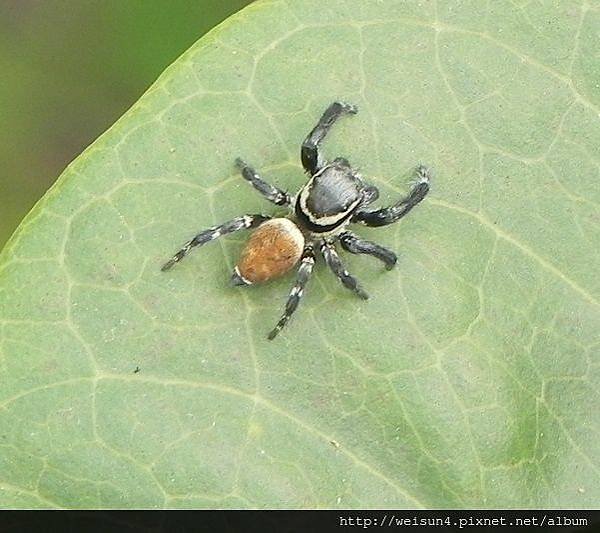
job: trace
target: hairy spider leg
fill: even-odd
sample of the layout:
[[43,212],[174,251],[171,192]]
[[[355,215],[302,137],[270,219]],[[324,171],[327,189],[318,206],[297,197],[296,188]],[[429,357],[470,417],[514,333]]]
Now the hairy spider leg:
[[346,231],[339,236],[342,247],[347,251],[354,254],[366,254],[371,255],[382,261],[384,263],[387,270],[391,270],[395,265],[397,261],[397,257],[394,252],[376,243],[362,239],[350,231]]
[[304,169],[312,176],[324,165],[324,161],[319,152],[319,146],[336,120],[344,114],[356,114],[358,110],[354,105],[342,102],[333,102],[325,111],[316,125],[303,142],[301,150],[301,158]]
[[236,166],[240,169],[243,177],[262,195],[268,200],[277,205],[288,205],[292,202],[290,196],[284,191],[268,183],[262,179],[256,171],[240,158],[235,159]]
[[394,223],[404,216],[415,206],[422,201],[429,191],[430,171],[427,167],[420,165],[416,170],[417,181],[407,197],[389,207],[374,211],[359,211],[352,217],[352,222],[357,222],[369,226],[376,227],[383,226]]
[[273,330],[269,334],[267,339],[273,340],[276,336],[287,323],[297,308],[303,294],[304,289],[311,275],[315,262],[315,255],[312,246],[306,246],[303,252],[298,271],[296,281],[289,295],[286,305],[284,313]]
[[214,226],[198,234],[184,245],[173,257],[162,266],[161,271],[168,271],[173,265],[177,263],[190,252],[192,248],[203,245],[221,236],[243,229],[253,228],[258,226],[265,221],[270,219],[270,216],[259,214],[247,214],[233,219],[220,225]]
[[361,298],[366,300],[370,297],[361,287],[357,279],[350,275],[344,267],[338,254],[333,244],[325,242],[323,242],[321,246],[321,250],[326,262],[329,267],[345,287],[354,292]]

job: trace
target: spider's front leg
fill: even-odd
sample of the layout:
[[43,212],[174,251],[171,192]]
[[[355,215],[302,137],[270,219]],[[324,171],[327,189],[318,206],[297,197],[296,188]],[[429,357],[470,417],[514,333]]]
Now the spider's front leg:
[[323,255],[327,264],[343,285],[357,294],[361,298],[366,300],[370,297],[362,288],[356,279],[345,269],[337,252],[333,244],[324,241],[321,246],[321,252]]
[[289,295],[284,313],[273,330],[268,335],[268,340],[273,340],[279,332],[287,323],[298,306],[304,290],[312,272],[315,262],[315,255],[312,246],[306,246],[301,257],[300,264],[297,275],[296,281]]
[[354,105],[342,102],[333,102],[325,111],[316,125],[303,142],[301,150],[301,158],[304,169],[312,176],[323,166],[324,161],[319,152],[319,146],[330,129],[337,119],[344,114],[356,114],[358,110]]
[[235,159],[236,166],[240,169],[243,177],[262,195],[268,200],[277,205],[289,205],[291,202],[291,198],[286,192],[268,183],[262,179],[256,171],[240,158]]
[[237,217],[220,225],[212,227],[198,234],[184,245],[173,257],[162,266],[161,271],[168,271],[173,265],[177,263],[190,252],[192,248],[203,245],[221,236],[243,229],[253,228],[258,226],[272,217],[260,214],[250,214]]
[[395,204],[389,207],[374,211],[359,211],[352,217],[352,222],[357,222],[369,226],[375,227],[382,226],[394,223],[404,216],[415,206],[422,201],[429,191],[430,185],[430,178],[431,172],[429,168],[422,165],[416,168],[417,179],[416,183],[408,196]]

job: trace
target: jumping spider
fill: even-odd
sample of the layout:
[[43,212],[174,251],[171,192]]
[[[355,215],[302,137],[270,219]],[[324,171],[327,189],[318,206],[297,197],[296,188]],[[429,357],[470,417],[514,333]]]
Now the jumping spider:
[[283,315],[267,337],[272,340],[286,324],[298,306],[305,286],[311,274],[315,261],[315,250],[320,251],[329,267],[345,287],[353,291],[361,298],[367,299],[368,295],[343,266],[334,244],[338,240],[344,249],[351,253],[372,255],[383,262],[388,270],[393,268],[397,260],[395,253],[375,243],[364,240],[345,228],[351,222],[373,227],[384,226],[398,221],[425,197],[429,190],[430,169],[419,165],[416,170],[416,182],[408,196],[389,207],[376,210],[365,209],[380,196],[377,188],[364,182],[362,176],[342,157],[329,162],[322,158],[319,149],[321,142],[337,119],[345,114],[357,114],[357,108],[349,103],[334,102],[325,111],[317,124],[304,141],[301,148],[302,165],[310,177],[295,197],[265,182],[253,168],[238,158],[236,163],[244,178],[267,199],[277,205],[290,207],[290,218],[275,218],[260,214],[247,214],[201,232],[183,246],[161,269],[166,271],[188,254],[193,247],[200,246],[219,237],[242,229],[257,228],[251,235],[232,276],[233,285],[247,285],[272,279],[287,272],[300,262],[295,283],[290,293]]

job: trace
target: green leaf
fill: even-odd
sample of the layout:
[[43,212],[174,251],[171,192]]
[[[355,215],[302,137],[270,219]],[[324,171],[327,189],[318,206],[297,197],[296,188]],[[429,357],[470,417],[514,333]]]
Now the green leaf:
[[[597,2],[365,2],[361,0],[304,0],[300,2],[258,1],[203,38],[176,62],[122,119],[75,161],[23,223],[1,256],[0,276],[0,507],[595,507],[600,497],[600,186],[599,8]],[[395,201],[410,188],[411,171],[420,161],[436,168],[432,193],[397,226],[356,231],[399,252],[398,268],[388,273],[373,258],[344,255],[344,260],[373,296],[367,303],[353,297],[320,263],[297,314],[275,342],[264,338],[281,313],[293,276],[257,288],[231,288],[227,282],[245,237],[239,234],[204,247],[165,274],[160,264],[198,230],[243,213],[276,212],[245,184],[232,164],[241,155],[277,185],[294,192],[306,179],[299,164],[299,145],[328,103],[339,98],[359,105],[359,115],[341,120],[325,143],[328,156],[346,156],[382,190],[380,204]]]

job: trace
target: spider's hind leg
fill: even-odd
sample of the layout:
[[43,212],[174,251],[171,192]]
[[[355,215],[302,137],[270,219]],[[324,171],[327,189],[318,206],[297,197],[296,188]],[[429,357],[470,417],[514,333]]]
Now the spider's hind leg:
[[250,215],[244,215],[233,219],[220,225],[214,226],[203,231],[190,240],[168,261],[161,267],[162,272],[170,269],[191,251],[193,247],[201,246],[221,236],[241,230],[256,227],[272,217],[260,214],[254,214]]
[[297,308],[303,294],[304,289],[310,277],[315,261],[314,249],[310,246],[306,246],[303,252],[298,270],[296,281],[289,295],[284,312],[274,329],[268,335],[268,340],[273,340],[282,328],[286,325],[290,318]]

